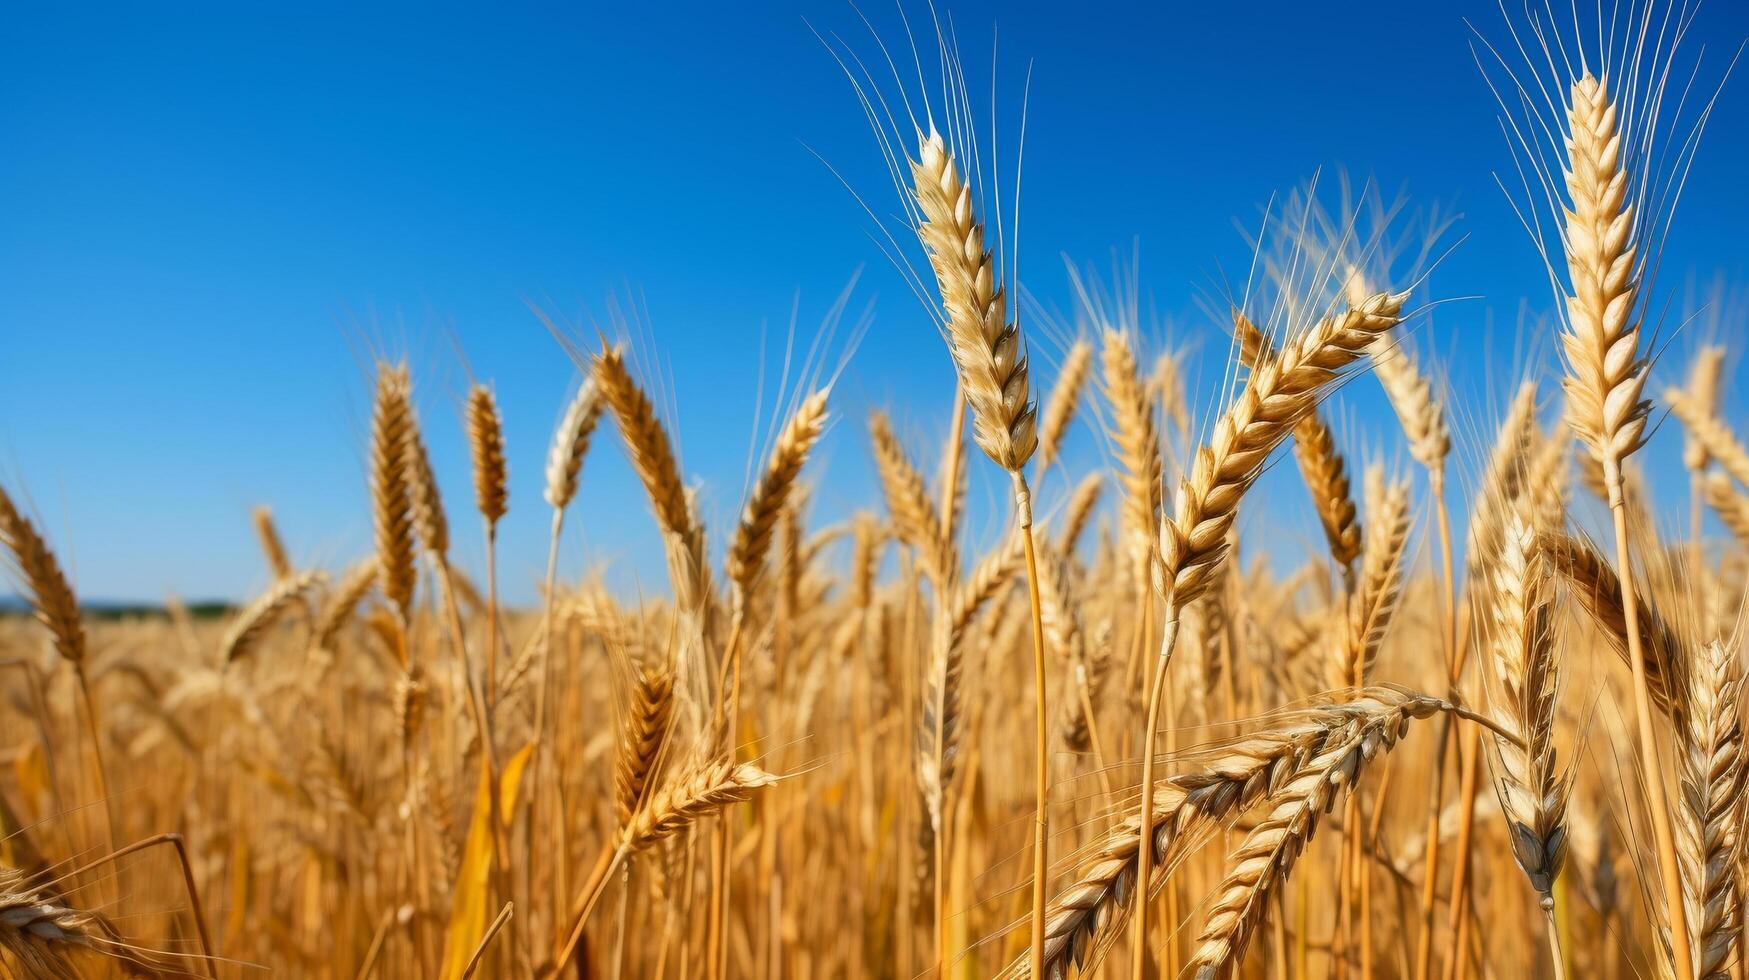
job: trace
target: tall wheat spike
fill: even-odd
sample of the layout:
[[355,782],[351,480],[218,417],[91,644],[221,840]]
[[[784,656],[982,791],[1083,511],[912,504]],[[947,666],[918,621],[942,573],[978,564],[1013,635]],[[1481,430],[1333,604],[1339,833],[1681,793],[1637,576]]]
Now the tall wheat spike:
[[1374,662],[1396,612],[1402,589],[1403,556],[1410,532],[1410,487],[1404,480],[1385,486],[1382,467],[1373,465],[1367,473],[1367,535],[1356,586],[1348,604],[1346,674],[1340,685],[1359,688],[1371,683]]
[[[932,127],[927,136],[920,132],[918,158],[910,163],[913,196],[919,220],[916,230],[931,263],[945,316],[948,344],[966,402],[972,410],[974,439],[991,459],[1011,474],[1017,522],[1027,565],[1033,637],[1035,704],[1035,825],[1033,837],[1032,948],[1035,965],[1042,956],[1049,835],[1048,706],[1044,635],[1033,530],[1033,503],[1024,468],[1038,446],[1036,407],[1030,396],[1028,367],[1017,324],[1008,318],[1003,277],[985,243],[983,226],[974,210],[973,195],[944,139]],[[944,515],[952,528],[958,487],[956,459],[944,478],[944,492],[951,494]]]
[[58,654],[69,663],[82,665],[86,656],[86,637],[75,595],[52,550],[29,519],[22,514],[4,489],[0,486],[0,543],[4,544],[17,579],[28,589],[35,616],[48,630]]
[[783,512],[810,452],[824,430],[827,419],[827,391],[821,390],[810,395],[801,402],[778,437],[766,467],[748,500],[730,548],[727,561],[729,581],[738,589],[738,601],[745,602],[763,572],[773,530],[779,514]]
[[1062,444],[1077,412],[1089,374],[1093,352],[1091,343],[1084,337],[1075,340],[1064,357],[1055,383],[1039,417],[1039,459],[1041,468],[1047,467],[1058,458]]
[[395,607],[403,623],[409,622],[415,583],[413,509],[406,451],[412,429],[409,376],[405,366],[380,363],[377,367],[377,382],[373,414],[370,481],[381,591]]
[[1362,306],[1323,319],[1285,345],[1277,357],[1252,372],[1216,425],[1208,443],[1199,449],[1190,474],[1182,484],[1171,520],[1162,520],[1159,533],[1166,594],[1182,605],[1194,600],[1206,586],[1215,564],[1227,556],[1228,531],[1236,517],[1237,503],[1261,471],[1265,462],[1298,422],[1315,407],[1319,395],[1365,352],[1372,340],[1397,325],[1406,295],[1379,293]]
[[1119,466],[1119,484],[1123,491],[1121,505],[1127,538],[1132,541],[1138,567],[1151,548],[1163,501],[1163,468],[1153,406],[1140,377],[1129,334],[1124,330],[1108,329],[1103,332],[1101,359],[1104,392],[1112,413],[1112,439]]
[[[1200,765],[1195,770],[1166,776],[1155,790],[1149,823],[1154,844],[1148,893],[1161,888],[1178,855],[1201,840],[1207,831],[1229,824],[1263,800],[1271,799],[1336,737],[1361,718],[1431,713],[1449,709],[1445,702],[1388,688],[1360,692],[1354,701],[1315,706],[1291,714],[1268,729],[1215,744],[1191,758]],[[1137,895],[1142,818],[1139,804],[1087,848],[1073,881],[1052,899],[1048,920],[1046,976],[1066,976],[1071,967],[1084,968],[1096,961],[1117,937]],[[1003,976],[1025,976],[1025,962],[1015,961]]]
[[919,135],[918,158],[911,162],[912,192],[921,217],[917,231],[931,262],[945,315],[949,349],[973,416],[975,442],[995,463],[1014,473],[1026,464],[1038,446],[1036,410],[1029,394],[1027,362],[1016,325],[1008,319],[1004,284],[990,252],[985,246],[983,225],[975,214],[971,187],[964,181],[957,162],[942,136],[933,130]]
[[277,529],[270,509],[264,506],[253,508],[251,518],[269,568],[276,580],[282,580],[294,574],[294,569],[282,539]]
[[923,560],[925,570],[939,583],[943,575],[945,559],[941,542],[942,534],[939,516],[930,500],[923,478],[906,455],[893,432],[885,414],[877,411],[870,414],[869,425],[877,469],[894,529],[900,541],[916,549]]
[[595,357],[595,379],[607,404],[613,410],[629,459],[643,485],[666,541],[670,579],[678,607],[694,618],[697,636],[707,636],[711,601],[710,570],[705,563],[703,530],[696,519],[666,430],[656,416],[652,403],[632,376],[620,350],[611,347]]
[[[1610,509],[1614,515],[1618,572],[1625,580],[1631,577],[1622,471],[1624,460],[1642,444],[1650,405],[1643,396],[1648,364],[1639,351],[1641,304],[1638,297],[1639,249],[1634,201],[1628,197],[1633,178],[1622,165],[1618,108],[1607,79],[1586,72],[1570,89],[1566,122],[1566,188],[1569,200],[1563,234],[1571,292],[1566,298],[1566,325],[1561,337],[1568,368],[1563,384],[1567,394],[1567,421],[1603,470]],[[1649,777],[1643,784],[1660,866],[1677,974],[1690,975],[1693,963],[1681,899],[1671,822],[1657,746],[1635,620],[1640,613],[1630,589],[1624,591],[1641,765]]]
[[557,511],[564,511],[574,499],[578,491],[582,465],[604,405],[593,377],[585,377],[567,406],[564,415],[555,430],[547,458],[544,497],[548,504]]
[[[1239,501],[1255,480],[1270,456],[1301,419],[1315,408],[1319,395],[1359,358],[1374,338],[1398,325],[1406,295],[1380,293],[1355,308],[1321,319],[1285,345],[1276,358],[1261,364],[1249,376],[1215,426],[1209,442],[1199,449],[1190,474],[1182,483],[1173,516],[1162,515],[1159,531],[1160,579],[1157,586],[1166,600],[1165,628],[1148,688],[1146,718],[1142,737],[1143,799],[1152,798],[1155,765],[1154,748],[1161,696],[1178,632],[1178,610],[1195,601],[1209,586],[1219,565],[1228,555]],[[1147,916],[1145,903],[1135,916],[1131,975],[1142,973]],[[1146,848],[1140,852],[1140,878],[1148,881],[1151,856]],[[1150,809],[1142,809],[1142,837],[1149,836]]]
[[1500,796],[1511,825],[1514,856],[1547,909],[1552,908],[1554,884],[1566,856],[1566,780],[1557,763],[1553,737],[1561,665],[1556,653],[1552,581],[1532,526],[1517,513],[1508,520],[1490,595],[1488,631],[1503,727],[1519,734],[1526,743],[1521,747],[1496,738],[1500,759]]
[[1706,409],[1703,403],[1678,389],[1670,389],[1664,395],[1673,412],[1682,422],[1688,436],[1699,450],[1704,451],[1708,459],[1715,462],[1740,485],[1749,486],[1749,452],[1720,418]]
[[[1363,531],[1359,522],[1344,458],[1337,448],[1334,433],[1314,408],[1293,426],[1293,453],[1318,515],[1331,555],[1346,578],[1352,579],[1354,562],[1360,553]],[[1232,318],[1235,334],[1239,340],[1241,361],[1254,371],[1260,364],[1277,356],[1273,343],[1242,311],[1234,309]]]
[[1718,514],[1721,521],[1737,540],[1741,547],[1749,548],[1749,497],[1735,489],[1729,477],[1717,471],[1708,473],[1701,483],[1707,504]]
[[229,664],[247,655],[261,637],[286,610],[315,588],[326,582],[326,575],[318,571],[311,571],[281,580],[239,612],[220,644],[220,664]]
[[489,526],[495,526],[507,511],[508,485],[501,418],[492,390],[485,385],[475,384],[470,389],[467,407],[467,428],[472,456],[477,508]]
[[1743,917],[1739,864],[1741,856],[1746,777],[1744,761],[1738,653],[1715,639],[1697,647],[1689,674],[1689,708],[1678,754],[1681,795],[1677,824],[1684,898],[1699,978],[1715,980],[1730,976],[1730,958],[1737,945]]

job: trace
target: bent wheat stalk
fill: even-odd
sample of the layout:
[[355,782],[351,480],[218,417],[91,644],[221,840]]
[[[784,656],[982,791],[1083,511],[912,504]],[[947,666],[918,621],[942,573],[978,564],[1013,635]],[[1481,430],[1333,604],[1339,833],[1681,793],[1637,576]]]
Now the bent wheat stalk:
[[[1268,458],[1343,371],[1358,360],[1373,339],[1399,324],[1405,295],[1379,293],[1358,307],[1322,319],[1286,345],[1278,356],[1251,373],[1215,427],[1209,443],[1200,448],[1190,475],[1181,486],[1174,515],[1159,522],[1161,583],[1166,612],[1159,652],[1148,688],[1146,718],[1142,739],[1142,799],[1153,797],[1155,765],[1154,750],[1164,685],[1179,630],[1179,611],[1208,588],[1218,564],[1227,556],[1240,498],[1255,481]],[[1144,967],[1147,909],[1143,902],[1134,917],[1131,974],[1140,980]],[[1151,856],[1145,848],[1140,852],[1140,880],[1146,880]],[[1142,809],[1142,837],[1150,835],[1151,810]]]

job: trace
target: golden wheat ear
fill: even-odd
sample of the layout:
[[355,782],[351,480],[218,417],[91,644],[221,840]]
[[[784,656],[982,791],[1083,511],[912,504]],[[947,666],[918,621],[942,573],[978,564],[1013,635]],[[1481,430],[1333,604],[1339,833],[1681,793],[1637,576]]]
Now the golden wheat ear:
[[578,492],[582,466],[594,431],[605,406],[593,377],[586,377],[567,406],[564,414],[554,433],[547,460],[545,498],[549,505],[559,511],[565,511]]
[[1738,651],[1714,640],[1697,648],[1689,675],[1689,707],[1678,753],[1681,792],[1677,823],[1683,894],[1699,976],[1708,978],[1729,976],[1728,963],[1737,943],[1743,919],[1741,883],[1736,872],[1740,855],[1745,788],[1749,773],[1744,767],[1740,696],[1741,671]]
[[1137,360],[1128,331],[1107,328],[1102,337],[1101,365],[1104,394],[1111,411],[1111,439],[1119,465],[1119,484],[1123,492],[1121,507],[1127,537],[1138,568],[1152,548],[1164,497],[1163,466],[1152,404],[1138,371]]
[[727,575],[739,594],[737,601],[745,603],[764,572],[774,528],[794,492],[802,470],[815,444],[823,433],[827,422],[827,391],[820,390],[803,399],[777,438],[766,467],[747,502],[730,547],[727,562]]
[[1209,583],[1216,564],[1227,556],[1229,529],[1236,518],[1238,501],[1260,474],[1271,453],[1285,440],[1297,423],[1313,410],[1320,395],[1363,355],[1371,341],[1399,324],[1406,295],[1379,293],[1360,306],[1322,319],[1282,348],[1278,356],[1250,374],[1216,424],[1208,443],[1199,450],[1191,472],[1182,485],[1173,517],[1160,523],[1160,548],[1168,590],[1181,604],[1193,601]]
[[1036,411],[1029,392],[1028,369],[1017,326],[1008,319],[1005,289],[991,252],[985,246],[983,225],[975,215],[971,191],[944,139],[934,131],[918,135],[918,158],[911,163],[914,199],[921,219],[916,230],[928,253],[943,307],[950,352],[973,414],[975,441],[992,460],[1009,471],[1020,471],[1038,446]]
[[501,417],[493,391],[484,385],[476,384],[470,389],[467,406],[467,429],[473,462],[476,506],[488,525],[495,525],[507,512],[508,486]]
[[86,638],[76,597],[52,550],[31,521],[21,513],[4,489],[0,486],[0,543],[4,543],[17,578],[28,590],[36,617],[49,631],[58,654],[69,663],[80,664],[85,660]]
[[326,582],[326,574],[316,571],[293,576],[281,581],[247,605],[236,617],[220,644],[220,663],[227,665],[246,656],[256,645],[263,635],[283,614],[286,610]]
[[410,622],[415,581],[413,507],[407,450],[413,430],[409,375],[405,365],[378,364],[373,414],[370,462],[370,485],[380,583],[384,595],[392,603],[404,623]]
[[1081,399],[1090,373],[1093,351],[1091,343],[1085,337],[1078,337],[1070,347],[1064,358],[1055,383],[1039,417],[1039,458],[1041,468],[1048,466],[1059,457],[1063,442],[1079,408]]

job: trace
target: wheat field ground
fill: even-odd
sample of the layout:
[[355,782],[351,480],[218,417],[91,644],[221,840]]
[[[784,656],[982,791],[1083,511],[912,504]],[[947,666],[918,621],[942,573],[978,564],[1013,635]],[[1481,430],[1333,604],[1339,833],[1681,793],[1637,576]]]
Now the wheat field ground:
[[[782,380],[733,525],[707,528],[662,385],[660,333],[546,321],[576,370],[544,458],[510,459],[489,364],[473,363],[459,423],[432,407],[402,352],[373,342],[363,459],[372,547],[324,568],[293,555],[266,505],[235,533],[256,539],[270,587],[234,608],[88,609],[21,472],[0,485],[0,546],[23,607],[0,623],[0,976],[906,978],[1744,978],[1749,809],[1742,729],[1743,613],[1749,578],[1749,452],[1725,408],[1744,349],[1744,310],[1657,282],[1689,168],[1743,166],[1707,157],[1704,134],[1729,71],[1689,38],[1705,11],[1632,0],[1609,11],[1529,7],[1476,30],[1471,46],[1502,118],[1501,174],[1530,240],[1513,260],[1548,273],[1537,350],[1496,370],[1491,398],[1455,394],[1428,324],[1428,275],[1463,235],[1435,209],[1327,177],[1278,194],[1252,228],[1249,272],[1166,336],[1123,282],[1077,282],[1078,307],[1053,319],[1031,308],[1010,252],[1017,211],[1049,205],[1015,195],[951,32],[822,38],[844,72],[846,118],[873,131],[893,187],[855,188],[873,226],[937,329],[917,343],[951,381],[931,403],[841,415],[832,356],[810,354]],[[667,581],[632,592],[558,571],[567,528],[634,520],[652,525]],[[827,451],[866,455],[877,477],[845,522],[818,521],[811,465]],[[499,522],[515,507],[551,518],[544,568],[498,567]],[[621,454],[649,507],[616,514],[591,506],[593,458]],[[1392,418],[1384,446],[1351,437],[1345,401],[1371,385]],[[469,473],[440,486],[429,444],[466,439]],[[1196,397],[1185,377],[1192,350],[1216,364],[1216,396]],[[508,467],[542,473],[543,499],[509,496]],[[539,577],[534,602],[501,601],[506,576]],[[483,563],[452,558],[461,539],[485,541]],[[1290,513],[1312,536],[1273,535]]]

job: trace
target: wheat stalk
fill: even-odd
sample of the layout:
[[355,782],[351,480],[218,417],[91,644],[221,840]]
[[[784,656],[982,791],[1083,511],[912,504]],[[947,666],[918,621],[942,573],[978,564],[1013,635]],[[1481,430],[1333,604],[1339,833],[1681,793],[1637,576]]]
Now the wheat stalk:
[[[1229,553],[1238,502],[1293,426],[1315,408],[1318,396],[1361,356],[1370,341],[1398,324],[1406,294],[1379,293],[1360,306],[1320,320],[1251,373],[1215,426],[1209,442],[1199,449],[1190,474],[1182,483],[1173,517],[1161,516],[1159,587],[1166,601],[1165,627],[1148,690],[1142,743],[1143,799],[1151,798],[1154,784],[1154,748],[1161,697],[1179,627],[1178,612],[1208,589],[1220,564]],[[1131,974],[1140,980],[1145,952],[1147,908],[1143,905],[1135,916]],[[1149,852],[1145,848],[1140,854],[1140,878],[1148,880]],[[1148,836],[1150,811],[1142,809],[1143,837]]]
[[1160,523],[1160,547],[1167,594],[1182,605],[1195,599],[1207,585],[1215,566],[1228,552],[1228,531],[1236,518],[1237,503],[1257,477],[1266,461],[1299,421],[1314,409],[1319,395],[1380,336],[1400,322],[1400,311],[1406,295],[1379,293],[1362,306],[1323,319],[1286,345],[1275,359],[1262,364],[1248,378],[1217,423],[1208,443],[1199,449],[1190,474],[1181,486],[1172,518]]
[[[1611,647],[1626,661],[1632,656],[1621,581],[1611,566],[1589,541],[1570,535],[1548,532],[1539,535],[1539,548],[1569,582],[1570,589],[1599,627]],[[1680,723],[1685,704],[1679,692],[1687,689],[1685,659],[1678,634],[1643,597],[1635,598],[1642,615],[1635,621],[1642,661],[1651,703]]]
[[1071,493],[1062,514],[1057,540],[1057,548],[1064,556],[1073,556],[1080,540],[1103,494],[1105,479],[1104,473],[1096,471],[1084,476]]
[[173,967],[121,941],[103,917],[71,907],[63,901],[48,897],[27,884],[25,875],[13,867],[0,865],[0,949],[30,977],[45,980],[73,980],[88,975],[71,955],[76,949],[94,952],[123,968],[129,974],[154,976]]
[[[1638,241],[1634,201],[1629,196],[1631,179],[1622,162],[1617,106],[1606,79],[1587,73],[1570,87],[1566,124],[1566,187],[1571,206],[1566,210],[1563,239],[1571,288],[1562,340],[1568,368],[1563,384],[1567,394],[1567,422],[1603,469],[1615,530],[1618,573],[1625,582],[1632,582],[1621,465],[1642,443],[1650,405],[1643,397],[1648,364],[1639,351]],[[1636,620],[1639,612],[1631,586],[1623,591],[1641,765],[1648,778],[1642,781],[1661,869],[1677,975],[1692,975],[1692,956],[1680,895],[1671,820],[1659,759]]]
[[699,820],[732,804],[749,799],[757,789],[778,781],[776,777],[751,764],[734,764],[718,762],[701,766],[650,795],[645,804],[624,827],[621,835],[625,847],[632,851],[642,850],[678,833]]
[[357,563],[342,579],[318,615],[312,633],[313,644],[318,649],[332,651],[336,638],[353,615],[359,603],[378,580],[378,563],[374,556]]
[[1428,472],[1432,491],[1436,494],[1443,488],[1445,460],[1451,450],[1451,440],[1442,405],[1434,396],[1431,379],[1421,372],[1412,353],[1406,349],[1402,338],[1380,338],[1375,340],[1369,348],[1374,374],[1379,380],[1406,436],[1410,453]]

